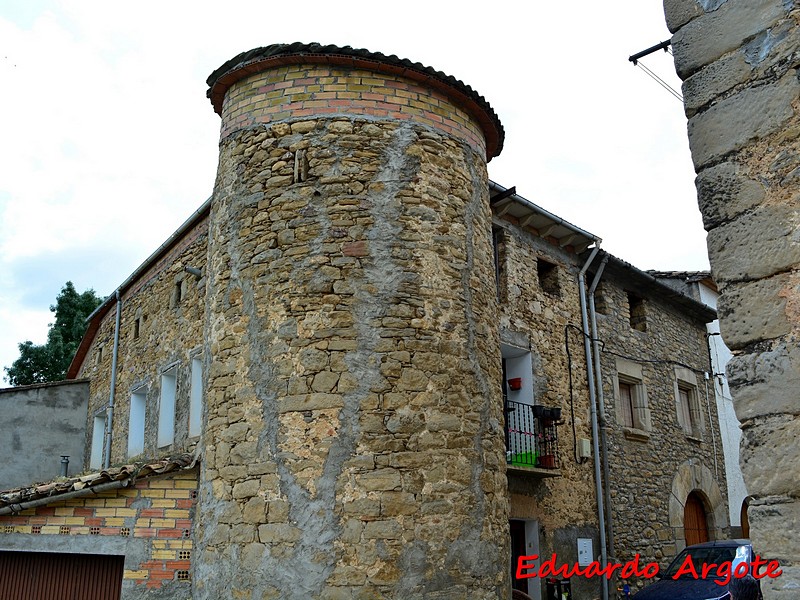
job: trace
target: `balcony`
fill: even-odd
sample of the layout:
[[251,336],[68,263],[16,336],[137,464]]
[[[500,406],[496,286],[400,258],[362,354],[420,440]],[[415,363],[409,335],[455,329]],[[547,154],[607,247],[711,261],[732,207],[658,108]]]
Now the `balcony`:
[[506,400],[506,426],[505,431],[507,464],[509,469],[537,474],[544,477],[560,476],[557,428],[561,410],[537,405],[532,405]]

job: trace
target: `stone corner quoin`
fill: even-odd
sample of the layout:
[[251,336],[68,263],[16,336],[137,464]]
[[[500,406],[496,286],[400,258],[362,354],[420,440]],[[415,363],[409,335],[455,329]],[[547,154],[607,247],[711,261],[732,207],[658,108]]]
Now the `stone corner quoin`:
[[765,599],[795,598],[799,580],[800,549],[786,542],[787,516],[797,514],[800,478],[796,382],[800,376],[800,358],[794,349],[800,329],[800,256],[798,245],[797,189],[800,182],[800,118],[798,114],[798,8],[793,0],[664,0],[667,24],[672,32],[676,69],[684,84],[690,146],[696,170],[699,203],[709,237],[709,259],[720,290],[720,327],[728,345],[738,353],[729,365],[735,409],[743,427],[741,462],[745,481],[754,503],[751,536],[760,554],[781,557],[785,575],[763,583]]

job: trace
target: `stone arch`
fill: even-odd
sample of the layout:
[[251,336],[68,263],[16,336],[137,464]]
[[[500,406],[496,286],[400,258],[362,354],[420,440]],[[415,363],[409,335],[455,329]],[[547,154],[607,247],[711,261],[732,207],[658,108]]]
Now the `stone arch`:
[[709,535],[711,539],[721,539],[726,522],[726,507],[723,495],[711,471],[697,459],[693,458],[686,461],[677,468],[672,484],[669,501],[669,525],[672,530],[677,552],[685,548],[684,527],[684,517],[685,503],[690,493],[694,492],[703,502],[706,512]]

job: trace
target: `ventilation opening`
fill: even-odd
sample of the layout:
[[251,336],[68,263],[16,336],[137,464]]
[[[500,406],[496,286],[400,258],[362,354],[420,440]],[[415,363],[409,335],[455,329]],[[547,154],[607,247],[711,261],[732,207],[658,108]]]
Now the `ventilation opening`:
[[540,287],[546,293],[556,296],[560,296],[560,289],[557,265],[554,264],[541,259],[537,259],[537,271]]
[[629,308],[630,327],[639,331],[646,332],[647,328],[646,307],[644,299],[631,292],[627,293]]

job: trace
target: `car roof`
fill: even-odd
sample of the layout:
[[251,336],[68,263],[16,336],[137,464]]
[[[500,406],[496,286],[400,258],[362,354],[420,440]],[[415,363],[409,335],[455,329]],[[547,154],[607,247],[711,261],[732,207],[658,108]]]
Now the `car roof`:
[[736,547],[744,545],[751,545],[751,541],[748,539],[733,539],[729,540],[719,540],[701,543],[686,547],[687,549],[696,548],[725,547]]

